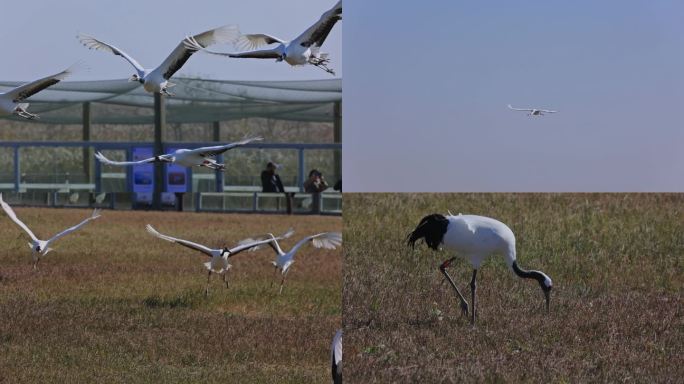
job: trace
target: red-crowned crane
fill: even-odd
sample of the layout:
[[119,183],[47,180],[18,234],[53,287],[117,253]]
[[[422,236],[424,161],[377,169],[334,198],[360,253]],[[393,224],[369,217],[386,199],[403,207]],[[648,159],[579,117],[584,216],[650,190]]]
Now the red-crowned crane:
[[[298,66],[310,64],[320,68],[333,75],[336,73],[326,66],[329,62],[328,54],[320,52],[321,47],[334,26],[342,17],[342,1],[340,0],[329,10],[322,14],[319,20],[292,41],[286,41],[268,34],[242,34],[234,40],[234,45],[239,49],[247,51],[232,53],[224,53],[207,50],[192,37],[186,38],[185,42],[188,47],[194,50],[201,50],[207,53],[235,58],[274,59],[278,62],[283,60],[292,66]],[[273,49],[256,49],[262,46],[277,44]]]
[[[476,305],[476,274],[482,263],[486,258],[494,254],[501,254],[508,265],[518,277],[537,280],[546,299],[546,310],[549,310],[550,293],[553,287],[552,279],[543,272],[534,270],[525,270],[519,267],[516,258],[515,237],[511,229],[503,223],[491,218],[474,215],[451,215],[431,214],[424,217],[417,226],[407,237],[407,244],[413,248],[418,240],[423,239],[429,248],[437,250],[442,246],[447,249],[454,251],[460,256],[470,262],[473,268],[472,278],[470,283],[472,308],[471,315],[471,324],[475,323]],[[468,315],[468,303],[460,292],[447,270],[450,265],[458,256],[445,260],[439,268],[459,296],[463,313]]]
[[87,223],[100,217],[99,210],[95,209],[90,216],[78,224],[67,229],[55,235],[47,240],[38,239],[34,233],[29,229],[27,225],[18,218],[13,210],[2,198],[2,194],[0,194],[0,205],[10,219],[13,221],[28,234],[32,241],[28,245],[31,249],[34,264],[33,265],[34,270],[37,269],[38,261],[53,249],[49,247],[53,242],[79,229]]

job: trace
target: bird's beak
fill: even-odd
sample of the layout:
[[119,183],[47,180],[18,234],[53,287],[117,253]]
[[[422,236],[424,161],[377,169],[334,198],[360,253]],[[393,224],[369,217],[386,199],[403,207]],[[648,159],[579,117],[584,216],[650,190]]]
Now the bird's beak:
[[543,290],[545,296],[546,304],[546,310],[548,314],[550,310],[550,296],[551,288],[549,288]]

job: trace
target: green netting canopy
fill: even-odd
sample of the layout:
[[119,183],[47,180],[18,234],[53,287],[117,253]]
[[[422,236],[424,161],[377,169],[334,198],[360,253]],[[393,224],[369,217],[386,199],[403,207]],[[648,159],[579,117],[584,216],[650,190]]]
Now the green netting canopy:
[[[227,81],[186,78],[173,78],[171,82],[177,84],[169,90],[176,96],[166,98],[166,120],[170,123],[196,123],[222,121],[254,117],[313,122],[332,122],[334,118],[334,104],[342,100],[342,79],[302,81]],[[84,81],[62,82],[31,97],[29,111],[40,115],[39,123],[58,124],[80,124],[82,120],[82,104],[88,102],[110,106],[99,110],[91,116],[92,124],[145,124],[154,122],[154,96],[143,89],[140,83],[123,80],[105,80],[101,81]],[[0,81],[0,91],[5,91],[24,83]],[[13,115],[12,119],[21,119]]]

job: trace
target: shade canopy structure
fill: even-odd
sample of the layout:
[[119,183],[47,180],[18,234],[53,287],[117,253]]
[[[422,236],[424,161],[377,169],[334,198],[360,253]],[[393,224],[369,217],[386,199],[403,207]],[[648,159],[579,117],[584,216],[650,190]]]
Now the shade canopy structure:
[[[342,79],[295,81],[244,81],[210,80],[191,78],[173,78],[175,85],[171,90],[176,96],[165,98],[166,123],[198,123],[224,121],[254,117],[299,121],[320,122],[335,122],[335,104],[342,101]],[[115,107],[92,115],[92,124],[154,124],[154,95],[146,92],[140,83],[123,80],[62,82],[29,98],[30,112],[40,114],[40,123],[55,124],[81,124],[83,116],[80,104],[93,103],[115,106],[137,107],[136,113],[118,113]],[[4,92],[24,82],[0,81],[0,92]],[[21,119],[13,115],[10,119]]]

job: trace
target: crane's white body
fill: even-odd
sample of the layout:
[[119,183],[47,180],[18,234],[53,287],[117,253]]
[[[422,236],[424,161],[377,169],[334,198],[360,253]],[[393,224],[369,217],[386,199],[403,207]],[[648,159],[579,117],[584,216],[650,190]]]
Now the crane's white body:
[[[236,47],[245,51],[234,53],[218,52],[207,50],[192,37],[187,38],[185,42],[187,47],[194,50],[201,50],[207,53],[235,58],[275,59],[277,61],[284,61],[292,66],[300,66],[310,64],[321,68],[334,75],[334,70],[327,68],[328,55],[319,51],[321,47],[336,22],[341,19],[342,4],[340,0],[329,10],[324,13],[318,21],[293,40],[287,41],[268,34],[241,34],[233,41]],[[277,44],[274,48],[257,50],[259,46]]]
[[26,224],[21,221],[13,210],[2,198],[2,194],[0,194],[0,205],[10,219],[13,221],[28,234],[31,240],[28,245],[31,250],[34,263],[34,270],[37,266],[38,261],[53,249],[49,247],[52,243],[64,236],[77,230],[89,222],[100,217],[99,210],[95,209],[90,217],[87,218],[80,223],[65,230],[55,235],[47,240],[41,240],[30,230]]
[[515,111],[521,111],[528,112],[528,116],[542,116],[545,114],[558,113],[556,112],[558,111],[533,108],[516,108],[512,107],[509,103],[508,108]]
[[30,103],[22,102],[35,94],[45,89],[58,83],[66,78],[75,71],[76,65],[75,65],[59,73],[49,76],[27,83],[3,93],[0,93],[0,116],[16,115],[28,119],[36,119],[38,116],[27,111]]
[[479,268],[487,257],[493,254],[501,254],[510,267],[516,258],[515,249],[515,237],[511,229],[503,223],[491,218],[474,215],[448,215],[449,224],[443,238],[443,246],[448,249],[456,251],[460,256],[467,259],[475,269]]
[[[469,261],[474,269],[479,269],[484,261],[491,255],[501,255],[510,268],[516,260],[516,245],[514,233],[506,224],[492,218],[475,215],[446,215],[449,224],[443,238],[443,243],[444,248],[455,251],[461,257]],[[547,286],[551,286],[552,282],[550,278],[544,274]]]
[[122,162],[109,160],[103,154],[99,152],[95,154],[96,158],[103,163],[110,165],[121,166],[129,166],[155,162],[160,162],[175,163],[182,166],[189,167],[198,166],[205,167],[217,170],[224,170],[226,165],[217,163],[214,157],[236,147],[242,146],[254,141],[260,141],[264,139],[260,137],[254,137],[237,142],[219,146],[204,147],[193,149],[179,149],[171,153],[158,156],[138,161]]
[[[159,93],[173,96],[172,94],[167,90],[175,84],[169,82],[170,78],[181,68],[194,52],[199,50],[184,44],[184,40],[180,42],[167,58],[158,66],[150,71],[146,69],[131,56],[122,50],[111,44],[87,35],[79,34],[77,37],[82,44],[88,48],[108,52],[122,57],[134,67],[136,73],[131,76],[130,81],[136,81],[142,84],[144,89],[148,92],[153,93]],[[239,34],[236,26],[225,26],[214,29],[192,36],[192,40],[196,42],[200,48],[204,48],[213,44],[230,42],[235,40]]]

